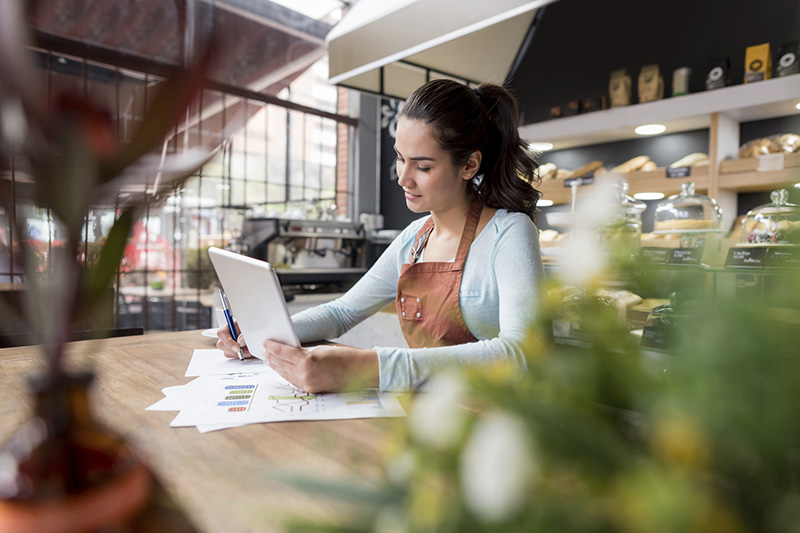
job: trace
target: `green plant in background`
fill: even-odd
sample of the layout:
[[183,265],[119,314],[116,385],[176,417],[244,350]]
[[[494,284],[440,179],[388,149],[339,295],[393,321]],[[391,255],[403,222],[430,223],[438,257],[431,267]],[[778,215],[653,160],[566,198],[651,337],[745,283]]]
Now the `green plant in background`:
[[[189,150],[154,163],[145,156],[162,146],[202,87],[211,56],[209,47],[197,54],[191,66],[176,68],[163,80],[130,141],[122,142],[118,137],[111,116],[81,95],[64,92],[49,104],[42,86],[45,81],[36,73],[30,47],[31,40],[23,11],[23,2],[3,2],[0,7],[0,69],[4,74],[0,80],[0,92],[3,152],[16,154],[27,162],[28,178],[15,185],[4,179],[0,193],[5,211],[12,219],[13,239],[20,243],[28,233],[27,222],[22,214],[28,204],[47,210],[58,226],[63,239],[47,258],[50,274],[42,276],[43,254],[22,254],[27,299],[22,309],[16,308],[11,301],[0,299],[0,329],[12,323],[22,315],[41,328],[35,340],[44,345],[51,375],[60,373],[65,344],[76,324],[87,321],[107,327],[108,313],[99,308],[117,272],[132,225],[147,203],[157,202],[189,176],[214,154],[209,150]],[[89,209],[98,206],[112,206],[117,214],[115,223],[101,242],[84,245],[82,239]],[[122,186],[140,186],[141,194],[118,195]],[[142,181],[157,176],[155,181]]]
[[[701,269],[663,272],[673,290],[702,295],[692,316],[677,332],[676,344],[669,352],[644,349],[613,307],[593,293],[607,280],[627,280],[633,286],[657,285],[654,272],[643,282],[643,266],[630,254],[585,254],[582,263],[548,279],[548,298],[539,306],[525,345],[527,373],[503,363],[489,368],[453,371],[437,376],[428,391],[414,396],[407,422],[399,422],[388,445],[385,490],[371,493],[370,500],[351,485],[346,492],[306,480],[294,480],[301,486],[334,496],[346,494],[374,503],[374,512],[345,524],[291,524],[297,531],[322,530],[417,532],[503,531],[659,533],[714,532],[800,532],[800,298],[800,271],[769,271],[759,294],[710,289],[702,282],[708,274]],[[553,337],[552,321],[566,318],[580,324],[580,340]],[[583,291],[567,308],[562,299],[566,285]]]
[[186,279],[186,286],[190,288],[209,289],[217,283],[217,278],[212,266],[208,252],[209,245],[201,248],[192,248],[187,250]]

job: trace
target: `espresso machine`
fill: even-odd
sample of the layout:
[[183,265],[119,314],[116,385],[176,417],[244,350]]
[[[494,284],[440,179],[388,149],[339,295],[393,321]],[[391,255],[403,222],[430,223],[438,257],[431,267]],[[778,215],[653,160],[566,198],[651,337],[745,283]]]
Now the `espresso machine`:
[[338,292],[346,290],[366,272],[365,257],[366,236],[362,224],[327,220],[304,220],[273,218],[245,218],[241,238],[248,256],[270,262],[275,269],[282,286],[290,292]]

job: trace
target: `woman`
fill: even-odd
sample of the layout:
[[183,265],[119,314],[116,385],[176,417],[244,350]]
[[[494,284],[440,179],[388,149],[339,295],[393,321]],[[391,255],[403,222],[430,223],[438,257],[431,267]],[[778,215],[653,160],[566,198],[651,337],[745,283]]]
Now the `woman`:
[[[394,301],[408,348],[380,347],[365,349],[336,345],[296,348],[270,341],[264,343],[266,362],[288,381],[309,392],[332,392],[352,388],[377,387],[383,390],[413,390],[439,369],[453,364],[484,364],[498,360],[510,360],[524,367],[521,344],[535,308],[538,287],[544,276],[533,217],[539,194],[532,186],[537,165],[517,133],[517,102],[506,89],[489,83],[474,89],[450,80],[434,80],[417,89],[403,105],[398,121],[396,139],[398,185],[402,186],[408,208],[417,213],[432,213],[411,223],[392,243],[365,275],[341,298],[292,316],[302,344],[337,337]],[[229,357],[236,357],[242,339],[237,343],[223,327],[217,345]]]

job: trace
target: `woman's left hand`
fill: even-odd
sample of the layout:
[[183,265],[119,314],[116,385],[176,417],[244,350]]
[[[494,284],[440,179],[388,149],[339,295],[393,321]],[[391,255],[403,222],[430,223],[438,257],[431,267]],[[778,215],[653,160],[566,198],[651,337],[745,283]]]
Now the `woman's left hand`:
[[363,349],[342,345],[320,345],[309,348],[298,348],[268,340],[264,342],[265,354],[265,362],[291,383],[309,393],[328,392],[335,392],[375,387],[379,386],[378,356],[375,350]]

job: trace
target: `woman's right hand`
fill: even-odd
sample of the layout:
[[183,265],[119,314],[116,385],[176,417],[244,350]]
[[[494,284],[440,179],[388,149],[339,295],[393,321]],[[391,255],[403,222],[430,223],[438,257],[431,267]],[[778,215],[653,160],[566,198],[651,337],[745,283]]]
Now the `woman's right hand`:
[[[239,332],[238,341],[234,340],[227,326],[223,326],[218,329],[216,333],[218,340],[216,344],[217,348],[221,350],[225,356],[229,358],[238,359],[238,350],[241,348],[243,352],[243,356],[247,358],[252,356],[247,348],[242,334]],[[238,324],[235,323],[235,325],[238,331]]]

